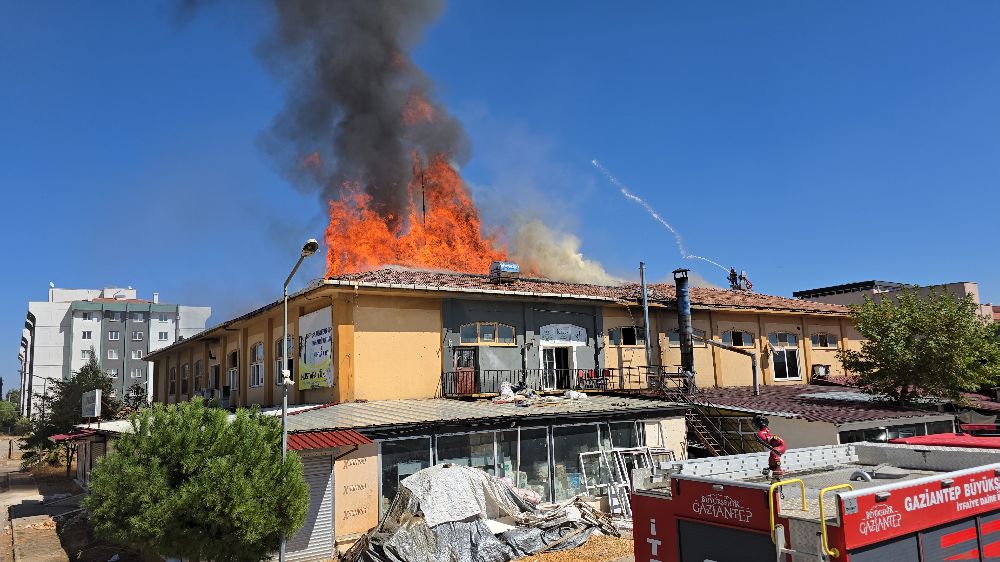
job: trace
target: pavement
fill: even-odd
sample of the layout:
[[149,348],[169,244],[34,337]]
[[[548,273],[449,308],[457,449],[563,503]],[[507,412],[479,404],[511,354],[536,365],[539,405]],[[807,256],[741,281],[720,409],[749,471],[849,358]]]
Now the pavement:
[[[44,481],[40,487],[31,473],[20,470],[20,451],[15,448],[13,459],[0,459],[0,512],[0,562],[68,562],[69,558],[62,546],[57,532],[54,517],[77,509],[78,499],[72,496],[66,483],[55,484]],[[5,445],[4,439],[0,436],[0,444]],[[0,447],[2,451],[8,447]]]

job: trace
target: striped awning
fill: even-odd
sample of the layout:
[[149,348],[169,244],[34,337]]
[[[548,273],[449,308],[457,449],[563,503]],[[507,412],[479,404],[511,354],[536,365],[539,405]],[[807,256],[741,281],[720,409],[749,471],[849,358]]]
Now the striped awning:
[[372,440],[354,430],[347,429],[343,430],[333,430],[293,433],[288,436],[288,449],[297,451],[330,448],[334,447],[358,445],[371,444]]

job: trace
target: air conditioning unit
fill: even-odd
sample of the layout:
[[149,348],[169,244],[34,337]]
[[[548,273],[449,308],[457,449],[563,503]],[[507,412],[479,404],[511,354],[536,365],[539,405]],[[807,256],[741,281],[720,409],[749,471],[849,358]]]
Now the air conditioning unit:
[[830,365],[821,365],[817,364],[812,366],[812,377],[824,378],[830,374]]

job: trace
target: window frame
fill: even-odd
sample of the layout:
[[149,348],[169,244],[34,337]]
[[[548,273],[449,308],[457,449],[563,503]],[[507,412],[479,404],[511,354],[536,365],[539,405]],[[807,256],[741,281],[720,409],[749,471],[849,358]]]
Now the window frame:
[[169,332],[162,331],[158,333],[158,341],[164,342],[165,341],[169,341]]
[[[471,322],[460,325],[458,332],[460,346],[480,346],[503,347],[515,347],[518,345],[517,340],[517,330],[515,326],[497,321],[478,321],[476,322]],[[476,337],[476,341],[466,341],[463,336],[462,332],[465,327],[475,326]],[[492,326],[494,339],[484,341],[482,338],[482,326]],[[512,338],[510,342],[502,342],[500,339],[500,331],[501,327],[510,329],[512,333]]]
[[108,341],[120,341],[120,331],[116,330],[109,330],[107,333],[108,337]]
[[[704,330],[693,328],[693,335],[695,339],[693,339],[693,346],[704,348],[709,345],[705,342],[707,332]],[[667,340],[669,348],[679,348],[680,346],[679,328],[675,328],[667,331]],[[677,334],[676,344],[671,336],[673,334]],[[701,340],[696,339],[700,337]]]
[[202,390],[203,372],[203,361],[200,359],[195,362],[194,372],[193,391],[197,393]]
[[167,395],[175,395],[177,390],[176,381],[177,383],[177,367],[170,367],[168,375],[168,388]]
[[145,322],[144,315],[142,312],[133,312],[132,315],[131,321],[135,323],[141,323]]
[[132,349],[134,350],[130,350],[130,358],[133,360],[140,360],[143,358],[144,354],[143,355],[143,350],[137,349]]
[[[722,332],[720,335],[723,343],[736,348],[756,348],[756,336],[754,332],[748,330],[736,329],[731,329]],[[749,337],[749,343],[743,343],[739,345],[735,344],[733,336],[736,333],[741,334],[741,342],[746,339],[747,334]],[[729,334],[728,341],[726,335]]]
[[256,388],[263,387],[265,382],[264,363],[264,346],[263,342],[256,342],[250,349],[250,357],[251,361],[250,366],[248,383],[250,388]]
[[[277,338],[274,343],[274,367],[275,365],[274,377],[275,385],[280,386],[283,379],[281,372],[284,359],[284,349],[282,349],[282,338]],[[294,360],[295,354],[295,339],[290,333],[287,340],[288,343],[287,348],[289,352],[289,357],[287,358],[286,367],[289,371],[289,377],[294,383],[295,379],[295,364]]]
[[132,368],[130,371],[130,378],[134,379],[141,378],[143,377],[145,373],[144,373],[142,368]]
[[131,341],[137,342],[144,341],[144,332],[142,331],[133,331],[131,335]]
[[[608,345],[616,347],[645,347],[645,326],[627,325],[608,329]],[[625,329],[633,330],[635,343],[631,344],[625,344],[624,331]]]
[[115,379],[119,378],[118,377],[118,369],[116,368],[110,368],[105,370],[106,375],[110,378]]
[[[811,347],[815,349],[839,349],[839,344],[840,338],[836,335],[829,332],[815,332],[811,334],[809,338]],[[822,338],[826,338],[826,345],[822,345],[818,342]],[[830,345],[831,337],[833,343]]]
[[92,321],[93,319],[93,313],[88,311],[81,313],[81,320],[84,321]]
[[116,348],[109,348],[107,351],[107,359],[110,360],[119,360],[121,359],[118,354],[118,349]]
[[92,340],[93,338],[93,334],[92,330],[83,330],[81,334],[81,339],[84,340]]
[[[802,339],[799,335],[793,332],[783,331],[775,331],[767,334],[767,339],[771,355],[771,367],[773,380],[778,381],[803,381],[802,364],[803,359],[801,351],[802,347],[800,343]],[[774,356],[778,353],[782,353],[784,357],[785,372],[784,376],[778,376]],[[788,350],[793,351],[796,360],[795,365],[796,376],[789,376],[788,362]],[[788,340],[787,336],[793,336],[795,339],[795,345],[787,345]],[[785,345],[780,345],[780,340],[779,335],[785,335]]]
[[93,350],[89,349],[84,349],[82,350],[81,351],[81,359],[87,361],[89,361],[90,358],[93,353]]

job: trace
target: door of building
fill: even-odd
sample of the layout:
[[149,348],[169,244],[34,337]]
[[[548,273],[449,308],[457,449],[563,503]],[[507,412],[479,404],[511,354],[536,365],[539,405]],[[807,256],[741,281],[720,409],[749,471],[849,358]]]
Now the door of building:
[[455,372],[453,382],[455,393],[461,395],[467,395],[476,393],[478,387],[476,374],[478,370],[478,349],[474,347],[459,347],[454,350],[454,360]]
[[544,371],[543,384],[544,388],[561,389],[568,389],[572,387],[571,371],[573,367],[572,362],[572,348],[569,346],[558,346],[556,347],[546,347],[542,349],[542,367]]

